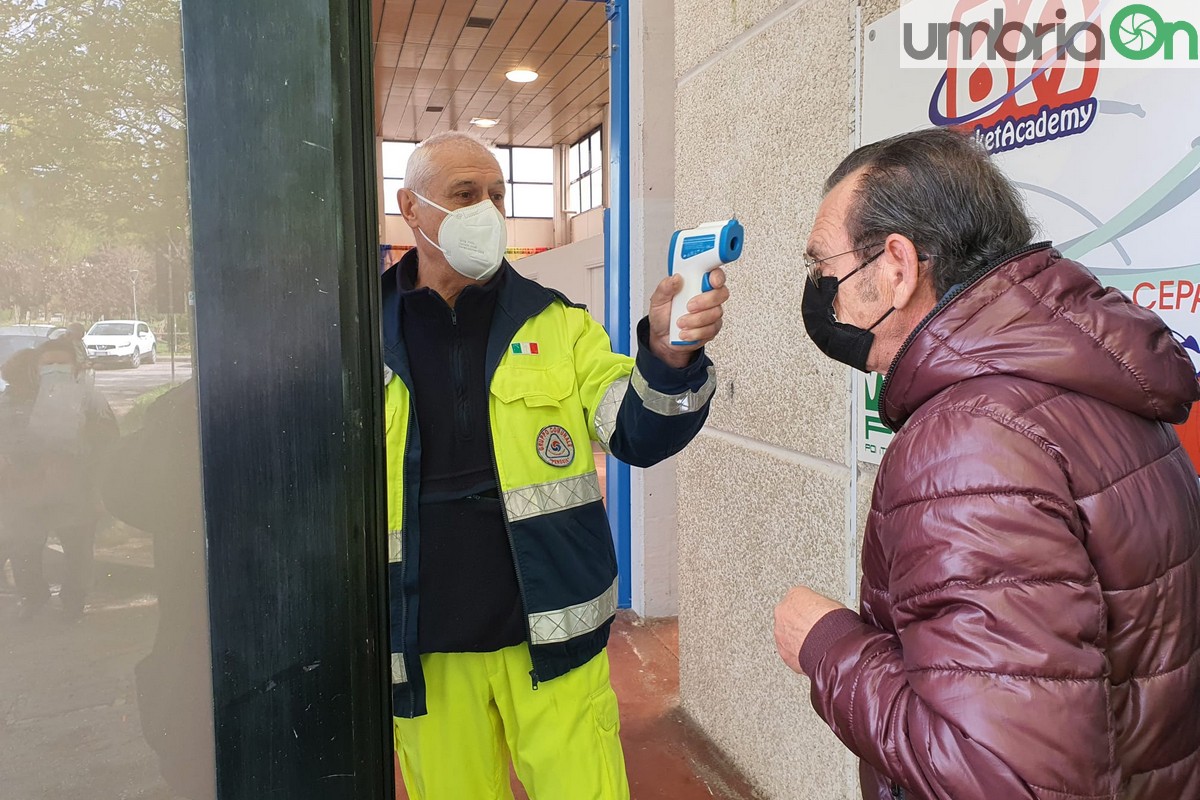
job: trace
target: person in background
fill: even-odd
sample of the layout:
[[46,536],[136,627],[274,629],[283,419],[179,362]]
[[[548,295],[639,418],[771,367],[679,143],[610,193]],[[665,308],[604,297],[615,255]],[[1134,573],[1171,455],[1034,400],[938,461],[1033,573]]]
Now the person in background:
[[85,329],[81,323],[73,322],[67,328],[67,333],[62,337],[73,344],[75,349],[77,362],[83,369],[90,368],[91,364],[84,341]]
[[55,534],[63,548],[64,572],[59,595],[64,616],[70,620],[82,617],[91,579],[95,535],[101,512],[97,490],[98,463],[107,446],[119,436],[116,420],[105,398],[81,378],[82,368],[73,343],[61,337],[44,343],[12,370],[17,381],[4,394],[5,479],[10,500],[1,510],[4,528],[10,532],[15,581],[21,598],[20,616],[28,618],[37,614],[51,597],[44,571],[44,551],[48,537]]
[[1045,243],[1038,243],[1018,191],[973,139],[950,129],[931,129],[904,135],[856,150],[831,176],[808,243],[803,315],[810,337],[826,356],[857,369],[887,374],[879,402],[884,421],[897,432],[878,472],[866,527],[859,614],[802,586],[792,590],[775,611],[775,642],[786,665],[810,677],[812,705],[860,760],[863,797],[879,800],[1200,800],[1200,484],[1172,426],[1185,420],[1200,393],[1190,359],[1163,322]]

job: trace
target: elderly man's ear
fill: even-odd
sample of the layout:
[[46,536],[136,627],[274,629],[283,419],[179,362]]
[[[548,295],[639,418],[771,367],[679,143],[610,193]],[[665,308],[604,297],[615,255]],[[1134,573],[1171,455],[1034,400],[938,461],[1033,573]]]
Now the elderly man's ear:
[[403,217],[410,225],[414,223],[416,219],[416,212],[417,198],[410,190],[404,189],[399,189],[397,193],[398,204]]
[[920,286],[922,260],[919,252],[911,240],[898,234],[892,234],[885,240],[883,261],[884,279],[887,285],[891,286],[893,291],[892,304],[897,310],[903,310],[917,297]]

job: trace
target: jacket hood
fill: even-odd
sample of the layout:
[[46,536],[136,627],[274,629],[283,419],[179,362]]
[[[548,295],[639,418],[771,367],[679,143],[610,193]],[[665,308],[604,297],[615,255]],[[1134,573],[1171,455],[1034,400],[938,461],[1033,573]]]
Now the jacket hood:
[[1135,305],[1118,290],[1103,288],[1092,273],[1048,246],[1037,246],[1004,262],[940,304],[911,335],[889,370],[880,405],[884,422],[895,431],[926,402],[946,388],[970,378],[1003,375],[1035,381],[1099,399],[1145,418],[1176,424],[1183,422],[1200,392],[1192,362],[1163,321],[1152,312]]

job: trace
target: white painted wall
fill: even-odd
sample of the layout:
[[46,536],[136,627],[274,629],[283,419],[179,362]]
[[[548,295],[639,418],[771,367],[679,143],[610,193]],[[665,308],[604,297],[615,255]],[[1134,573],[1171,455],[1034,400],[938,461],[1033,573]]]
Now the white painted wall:
[[603,324],[604,316],[604,244],[603,235],[587,239],[539,254],[526,257],[513,263],[514,268],[521,274],[546,286],[561,292],[574,302],[586,305],[594,318]]
[[577,242],[597,236],[603,236],[603,222],[604,208],[596,208],[580,214],[573,215],[569,220],[570,232],[570,241]]
[[513,248],[554,248],[554,223],[552,219],[523,219],[508,219],[508,247]]

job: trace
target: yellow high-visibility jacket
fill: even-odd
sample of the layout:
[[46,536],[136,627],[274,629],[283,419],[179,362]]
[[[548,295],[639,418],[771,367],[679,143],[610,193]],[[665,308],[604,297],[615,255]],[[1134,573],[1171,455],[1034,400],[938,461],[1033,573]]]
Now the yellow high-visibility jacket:
[[[592,454],[593,440],[617,458],[636,466],[649,466],[680,451],[702,427],[715,386],[715,371],[703,352],[683,371],[668,367],[649,353],[646,319],[640,324],[638,360],[612,352],[608,335],[586,310],[553,291],[526,279],[504,264],[487,351],[490,426],[494,463],[526,619],[535,682],[551,680],[590,660],[605,647],[617,603],[617,561]],[[390,627],[394,715],[404,717],[420,716],[427,711],[417,643],[417,570],[419,542],[420,445],[400,316],[399,273],[417,268],[415,249],[383,276],[383,315],[386,376],[385,418],[388,483]]]

